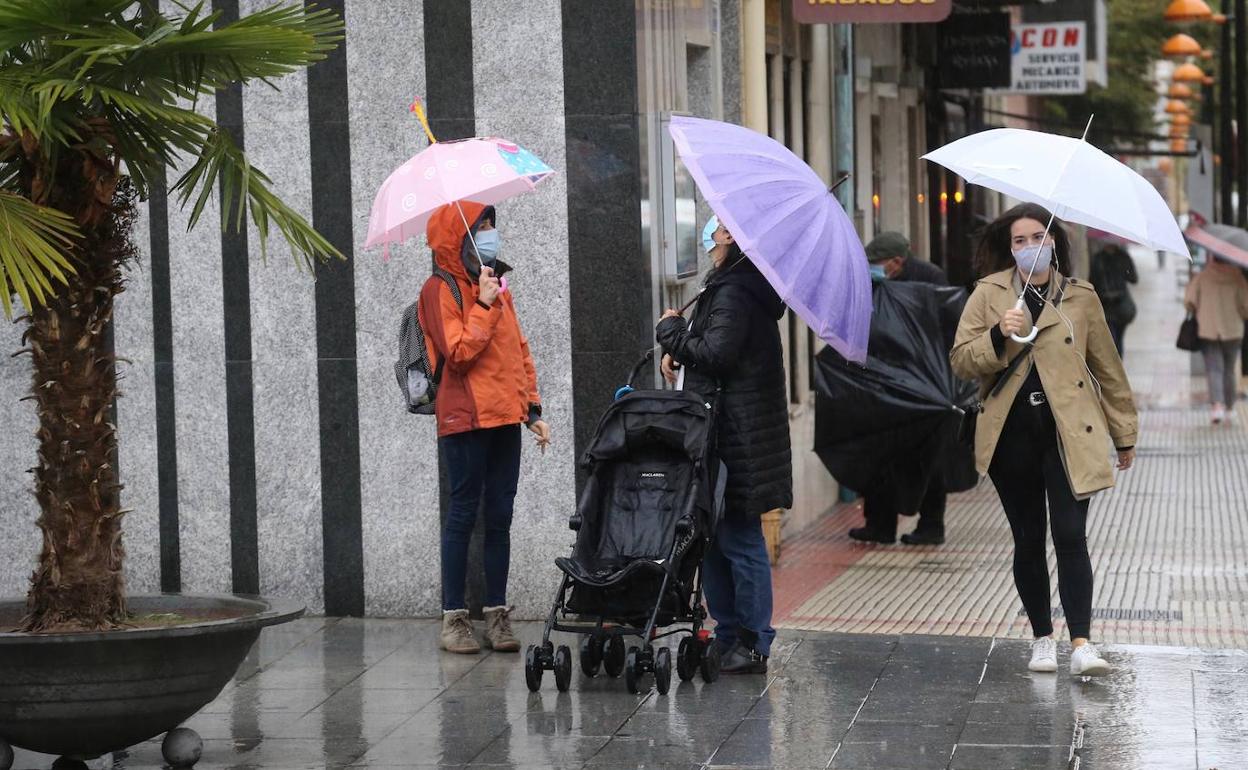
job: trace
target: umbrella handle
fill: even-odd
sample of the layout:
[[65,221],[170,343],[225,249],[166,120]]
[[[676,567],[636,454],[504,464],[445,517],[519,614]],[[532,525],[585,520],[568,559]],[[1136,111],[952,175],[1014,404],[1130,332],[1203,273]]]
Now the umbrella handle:
[[[1011,334],[1011,339],[1017,342],[1025,344],[1033,341],[1038,334],[1038,328],[1034,322],[1032,328],[1029,334],[1025,336],[1020,336],[1016,334]],[[1025,300],[1021,295],[1016,304],[1014,309],[1021,310],[1025,307]]]

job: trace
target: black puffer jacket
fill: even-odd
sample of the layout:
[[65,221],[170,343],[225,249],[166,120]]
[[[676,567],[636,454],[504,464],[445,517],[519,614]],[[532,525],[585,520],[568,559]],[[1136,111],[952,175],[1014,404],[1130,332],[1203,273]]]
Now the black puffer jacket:
[[690,319],[691,332],[683,318],[668,318],[658,324],[655,335],[665,351],[686,368],[684,388],[709,397],[720,387],[717,420],[717,444],[719,455],[727,467],[726,516],[757,516],[776,508],[789,508],[792,504],[792,471],[786,378],[778,322],[784,312],[784,304],[749,259],[742,259],[733,269],[712,276]]

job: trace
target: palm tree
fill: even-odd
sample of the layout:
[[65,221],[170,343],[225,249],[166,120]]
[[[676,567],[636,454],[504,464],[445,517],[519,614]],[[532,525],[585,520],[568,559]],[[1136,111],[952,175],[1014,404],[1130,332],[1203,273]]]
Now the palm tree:
[[115,297],[124,290],[123,266],[137,254],[130,238],[136,202],[165,184],[165,170],[180,163],[191,165],[172,187],[183,206],[191,204],[191,228],[218,187],[223,227],[242,228],[250,217],[263,241],[275,225],[302,266],[341,254],[271,191],[268,178],[250,163],[228,134],[195,108],[197,101],[233,84],[278,78],[324,58],[342,38],[342,22],[336,15],[295,4],[277,5],[227,24],[201,4],[181,7],[180,16],[162,13],[158,0],[0,0],[0,280],[0,304],[11,319],[16,295],[24,311],[24,350],[33,360],[32,400],[38,412],[38,458],[33,470],[43,544],[29,590],[25,631],[108,629],[126,623],[119,490],[115,467],[116,433],[107,416],[118,391],[114,357],[104,342]]

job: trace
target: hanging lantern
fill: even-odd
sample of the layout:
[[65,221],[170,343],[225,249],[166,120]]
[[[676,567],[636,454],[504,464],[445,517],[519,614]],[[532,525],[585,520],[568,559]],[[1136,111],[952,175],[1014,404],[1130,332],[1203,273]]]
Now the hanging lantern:
[[1175,69],[1172,76],[1172,81],[1180,83],[1202,83],[1207,74],[1198,66],[1189,62],[1181,65]]
[[1194,94],[1193,90],[1185,84],[1176,82],[1171,85],[1167,93],[1168,98],[1173,99],[1189,99],[1193,98]]
[[1169,57],[1184,57],[1200,55],[1202,50],[1200,44],[1192,37],[1186,34],[1180,33],[1172,36],[1163,44],[1162,51],[1162,55]]
[[1189,126],[1191,123],[1191,118],[1187,115],[1181,115],[1172,115],[1171,122],[1171,126]]
[[1175,115],[1182,114],[1186,114],[1190,115],[1191,111],[1187,104],[1182,101],[1176,100],[1172,100],[1167,103],[1164,111],[1168,114]]
[[1209,21],[1213,19],[1213,12],[1204,0],[1172,0],[1163,15],[1164,20],[1171,22]]

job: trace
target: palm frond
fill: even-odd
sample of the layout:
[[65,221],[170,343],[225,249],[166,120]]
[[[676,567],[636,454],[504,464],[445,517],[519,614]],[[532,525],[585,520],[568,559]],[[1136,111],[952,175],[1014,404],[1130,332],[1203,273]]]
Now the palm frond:
[[23,46],[44,38],[65,34],[76,28],[107,20],[110,16],[114,16],[133,4],[133,0],[0,0],[0,50],[6,50]]
[[343,39],[343,23],[332,11],[308,9],[301,4],[276,5],[249,15],[227,25],[216,27],[220,13],[204,13],[202,2],[189,9],[181,20],[162,16],[128,25],[102,25],[49,41],[66,54],[57,67],[74,67],[73,77],[133,91],[132,84],[145,83],[186,99],[193,99],[233,83],[272,79],[287,75],[320,60]]
[[46,296],[54,292],[53,278],[63,284],[67,283],[66,272],[76,272],[64,253],[79,236],[78,229],[68,216],[58,210],[36,205],[24,197],[0,189],[0,280],[0,302],[7,318],[12,318],[12,294],[16,293],[27,308],[33,307],[32,300],[42,305]]
[[277,228],[291,247],[292,255],[301,266],[311,266],[313,260],[344,259],[340,251],[314,229],[305,219],[277,197],[271,190],[271,180],[261,171],[250,164],[244,152],[238,148],[227,132],[218,128],[209,137],[197,161],[173,186],[183,207],[194,201],[188,224],[188,230],[196,225],[207,203],[219,187],[221,195],[220,205],[222,228],[242,229],[248,213],[260,237],[262,256],[267,253],[267,241],[271,225]]
[[0,124],[9,125],[17,135],[28,132],[41,139],[41,143],[66,144],[79,140],[78,127],[80,123],[73,110],[59,109],[57,103],[38,93],[37,88],[45,79],[37,67],[26,65],[8,65],[0,69]]

